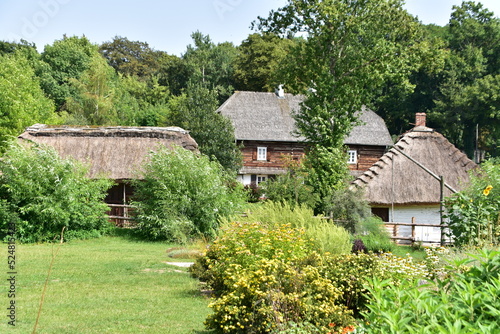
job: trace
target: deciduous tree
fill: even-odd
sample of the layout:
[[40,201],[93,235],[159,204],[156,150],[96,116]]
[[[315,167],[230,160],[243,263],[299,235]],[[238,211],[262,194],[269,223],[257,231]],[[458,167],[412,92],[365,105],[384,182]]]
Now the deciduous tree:
[[[408,83],[407,77],[414,65],[418,47],[419,29],[418,21],[402,8],[403,0],[362,0],[358,1],[344,0],[311,1],[297,0],[289,0],[284,7],[270,13],[269,18],[259,18],[258,26],[261,30],[275,32],[285,36],[292,33],[304,35],[304,41],[293,48],[289,58],[286,62],[288,69],[288,81],[283,84],[304,92],[311,87],[314,93],[309,94],[296,118],[297,128],[311,145],[311,152],[318,159],[309,159],[322,188],[319,192],[324,196],[341,183],[335,175],[346,175],[341,172],[322,168],[331,164],[327,159],[335,158],[346,136],[356,123],[355,112],[370,100],[374,91],[388,78],[397,78],[402,82]],[[348,167],[344,164],[339,164],[343,170]]]

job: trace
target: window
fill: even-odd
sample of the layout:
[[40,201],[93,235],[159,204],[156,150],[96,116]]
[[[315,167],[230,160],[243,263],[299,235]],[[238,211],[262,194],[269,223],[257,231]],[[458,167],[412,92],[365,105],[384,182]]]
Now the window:
[[257,185],[258,185],[262,182],[266,181],[267,180],[267,176],[263,175],[257,175]]
[[357,162],[357,151],[355,150],[349,150],[348,153],[348,163],[351,164],[356,164]]
[[263,160],[263,161],[267,160],[267,147],[258,147],[257,150],[257,160]]

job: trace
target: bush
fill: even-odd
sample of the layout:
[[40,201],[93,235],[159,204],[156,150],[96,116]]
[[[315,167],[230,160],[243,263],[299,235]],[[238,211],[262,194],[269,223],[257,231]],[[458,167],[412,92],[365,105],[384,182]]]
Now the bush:
[[355,237],[361,239],[365,247],[368,252],[380,253],[384,253],[391,252],[395,248],[395,244],[391,239],[380,218],[372,216],[372,217],[365,219],[358,224],[356,229],[356,233]]
[[164,147],[156,152],[151,153],[149,162],[144,165],[144,180],[134,182],[136,189],[136,196],[134,204],[137,208],[138,231],[147,238],[156,240],[160,239],[178,242],[185,242],[192,238],[200,236],[211,237],[215,236],[219,226],[219,218],[231,216],[243,204],[244,196],[242,188],[234,185],[231,179],[217,162],[211,161],[205,155],[199,155],[179,147],[172,150]]
[[65,228],[65,239],[70,239],[96,237],[108,232],[112,229],[112,224],[108,222],[105,214],[108,208],[104,201],[107,189],[111,186],[111,181],[103,179],[91,180],[86,177],[87,168],[76,161],[69,159],[63,159],[58,156],[54,149],[42,146],[30,146],[14,145],[9,148],[0,162],[0,226],[2,238],[7,234],[9,221],[17,226],[17,239],[21,242],[40,242],[52,240]]
[[356,188],[354,189],[344,189],[336,190],[328,197],[324,201],[325,213],[335,220],[338,224],[346,229],[351,233],[355,233],[358,228],[358,226],[362,221],[371,217],[371,211],[368,202],[364,199],[362,189]]
[[[419,281],[411,280],[402,280],[399,285],[395,285],[391,282],[377,279],[373,280],[368,288],[370,292],[369,312],[363,313],[368,324],[364,330],[368,333],[479,333],[496,333],[498,329],[498,319],[500,312],[500,251],[484,251],[479,258],[480,264],[464,271],[458,269],[449,279],[424,286],[419,285]],[[460,268],[465,263],[461,261],[455,264]]]
[[460,247],[467,246],[475,246],[496,245],[500,244],[500,164],[494,160],[483,163],[479,171],[473,171],[471,175],[471,183],[469,187],[462,191],[453,195],[445,200],[445,204],[447,212],[448,223],[453,239],[455,245]]
[[354,322],[348,310],[337,302],[341,293],[330,281],[320,276],[318,269],[313,266],[298,266],[276,259],[258,261],[250,270],[243,270],[237,273],[231,290],[210,304],[214,312],[209,316],[206,322],[208,328],[220,333],[264,333],[287,330],[297,322],[308,322],[323,332],[338,329]]
[[270,179],[260,185],[264,191],[267,199],[275,202],[286,203],[293,208],[295,205],[306,206],[314,209],[320,197],[317,194],[313,192],[313,187],[307,185],[306,182],[307,173],[301,165],[299,161],[294,161],[288,156],[283,156],[286,173],[278,176],[274,179]]
[[324,332],[328,329],[333,330],[350,325],[354,321],[349,310],[338,301],[342,292],[328,279],[320,275],[321,257],[314,252],[314,247],[304,235],[303,229],[292,228],[288,223],[278,226],[261,223],[240,222],[230,224],[223,229],[223,233],[210,247],[204,257],[200,258],[190,270],[193,275],[206,282],[217,298],[210,304],[214,312],[207,319],[207,327],[221,333],[248,333],[250,328],[254,333],[264,333],[279,330],[286,330],[296,324],[306,322],[320,329]]
[[305,205],[297,205],[293,206],[285,202],[281,203],[268,201],[255,209],[245,217],[237,218],[241,221],[254,222],[262,222],[267,224],[271,227],[274,226],[278,227],[284,224],[288,224],[295,228],[300,228],[304,229],[306,238],[313,239],[313,242],[319,252],[329,252],[333,254],[346,254],[351,251],[350,236],[348,232],[343,228],[321,217],[315,217],[312,209]]

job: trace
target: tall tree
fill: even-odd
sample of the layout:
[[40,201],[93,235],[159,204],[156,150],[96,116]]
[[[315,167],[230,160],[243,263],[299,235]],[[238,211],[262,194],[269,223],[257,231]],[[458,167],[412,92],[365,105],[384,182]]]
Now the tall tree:
[[78,79],[83,72],[89,68],[93,56],[99,55],[97,46],[92,44],[86,37],[76,37],[78,36],[68,37],[64,36],[63,39],[55,41],[52,45],[46,45],[41,57],[44,62],[49,65],[48,72],[49,77],[43,79],[42,86],[47,96],[54,100],[58,110],[61,110],[68,97],[75,93],[71,88],[69,84],[70,79]]
[[[500,19],[494,16],[493,12],[483,8],[482,4],[469,1],[464,1],[461,6],[454,6],[452,14],[448,27],[448,43],[450,52],[436,99],[436,106],[430,116],[442,127],[442,132],[471,157],[476,145],[494,155],[499,154],[498,130],[500,126],[500,106],[498,96],[500,77]],[[479,142],[476,142],[476,126],[479,131]]]
[[402,8],[403,0],[309,0],[289,0],[284,7],[270,13],[269,18],[259,18],[258,26],[261,30],[275,32],[285,36],[291,33],[300,33],[306,36],[303,42],[294,47],[287,62],[288,66],[288,81],[284,84],[303,91],[310,87],[314,89],[314,93],[309,93],[296,119],[298,129],[310,144],[309,162],[317,179],[315,185],[322,187],[317,191],[324,198],[342,183],[340,179],[346,174],[346,163],[332,164],[330,159],[335,159],[342,147],[345,136],[351,131],[357,120],[355,114],[372,96],[373,91],[389,77],[408,83],[407,77],[416,60],[415,49],[418,49],[419,27],[418,22]]
[[116,125],[118,122],[115,104],[115,87],[117,78],[113,68],[108,65],[105,59],[98,54],[92,58],[89,64],[89,68],[82,73],[79,79],[73,78],[69,78],[69,83],[77,92],[74,96],[68,97],[66,101],[66,108],[70,115],[71,119],[81,124],[102,125]]
[[209,90],[218,92],[218,100],[220,104],[227,99],[233,92],[234,83],[233,62],[237,55],[237,50],[232,43],[227,42],[218,44],[213,43],[208,35],[204,35],[198,31],[191,35],[194,45],[188,45],[186,52],[183,56],[188,72],[188,82],[193,83],[200,83]]
[[273,91],[280,83],[277,74],[280,64],[286,56],[294,42],[294,39],[282,38],[274,34],[259,34],[255,33],[250,35],[242,43],[239,48],[239,53],[234,62],[235,88],[239,90],[256,91]]
[[227,171],[235,172],[240,168],[241,162],[241,154],[234,137],[234,129],[229,119],[216,112],[219,105],[217,98],[217,94],[200,84],[189,84],[185,93],[179,97],[175,98],[175,103],[171,102],[172,115],[169,120],[169,124],[179,126],[190,131],[190,135],[194,138],[199,145],[200,152],[208,156],[213,160],[217,160]]
[[40,83],[28,61],[21,53],[17,52],[16,53],[7,55],[0,55],[0,150],[3,150],[9,137],[19,135],[26,127],[35,123],[58,123],[58,118],[54,111],[55,107],[51,100],[45,97],[43,92],[40,87]]

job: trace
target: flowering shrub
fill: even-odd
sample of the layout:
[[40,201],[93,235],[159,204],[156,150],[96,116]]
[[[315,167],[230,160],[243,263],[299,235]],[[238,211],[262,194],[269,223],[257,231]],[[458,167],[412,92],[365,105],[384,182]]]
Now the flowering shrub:
[[[235,275],[231,291],[223,295],[210,304],[214,312],[206,320],[207,327],[223,333],[246,333],[250,331],[256,333],[264,333],[279,330],[286,330],[293,323],[307,322],[323,332],[338,329],[353,322],[350,312],[343,306],[338,304],[341,293],[330,281],[322,277],[317,268],[310,266],[298,266],[275,259],[269,260],[265,259],[257,262],[251,270],[244,270]],[[328,324],[336,324],[333,328]]]
[[346,254],[350,252],[352,247],[349,232],[345,229],[319,216],[315,217],[312,209],[304,205],[291,205],[285,202],[281,203],[269,201],[256,208],[244,218],[239,218],[241,221],[266,223],[269,229],[287,224],[292,227],[303,229],[305,234],[305,238],[311,239],[316,249],[320,252],[329,252],[333,254]]
[[207,251],[205,256],[196,261],[195,265],[190,269],[193,275],[206,282],[213,291],[216,298],[211,305],[214,312],[207,319],[207,327],[221,333],[247,333],[249,328],[256,333],[262,333],[286,329],[294,324],[306,322],[324,332],[327,329],[333,332],[352,324],[354,321],[349,310],[342,303],[342,290],[331,280],[323,276],[323,260],[314,250],[314,244],[304,236],[304,230],[291,227],[287,224],[277,226],[254,222],[230,223]]
[[360,254],[353,254],[338,256],[324,256],[324,261],[320,269],[322,276],[330,280],[334,285],[340,289],[341,295],[339,302],[347,307],[357,315],[360,310],[364,309],[367,299],[365,294],[367,290],[364,286],[367,278],[377,275],[381,275],[380,261],[377,255],[360,253]]
[[450,228],[456,246],[482,246],[490,244],[496,245],[500,244],[500,164],[493,161],[488,161],[481,166],[481,170],[471,174],[471,185],[466,189],[446,199],[445,204],[448,212],[447,217],[449,220],[448,224]]

